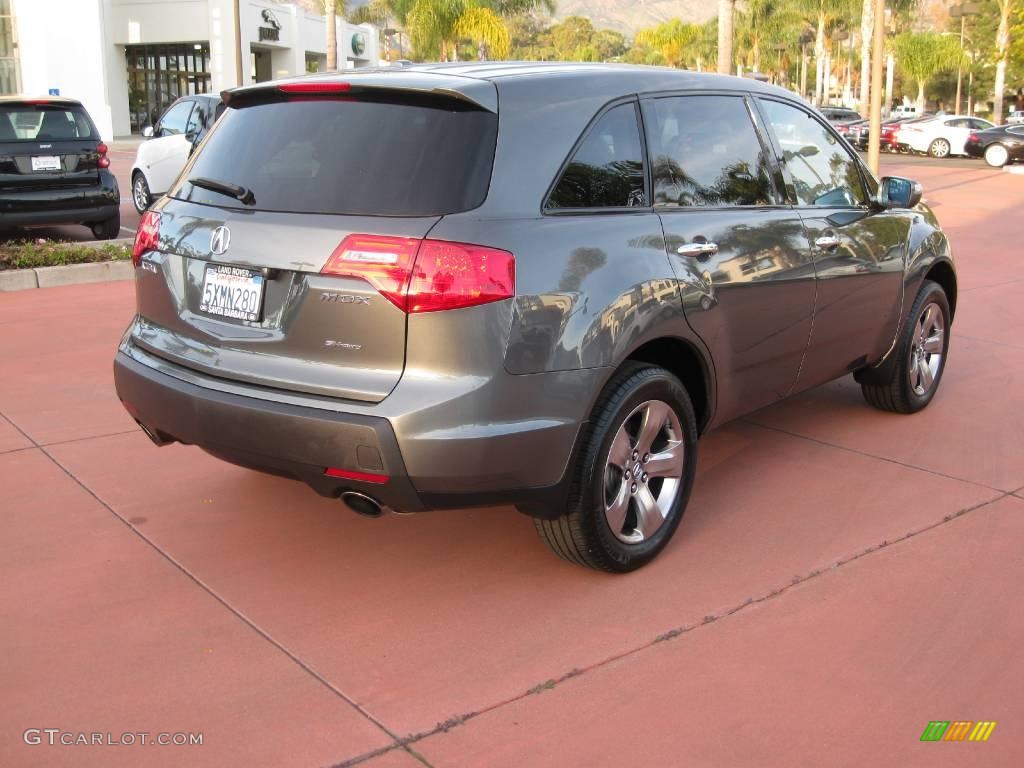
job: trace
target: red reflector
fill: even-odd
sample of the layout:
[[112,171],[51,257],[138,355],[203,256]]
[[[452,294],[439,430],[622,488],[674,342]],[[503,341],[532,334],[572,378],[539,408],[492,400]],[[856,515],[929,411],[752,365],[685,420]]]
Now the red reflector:
[[335,250],[320,273],[364,279],[393,304],[407,313],[417,313],[470,307],[515,296],[515,257],[509,252],[477,245],[436,240],[354,234],[347,237]]
[[313,82],[305,82],[289,83],[278,86],[278,90],[285,93],[302,94],[327,94],[348,92],[351,88],[351,84],[344,82],[331,82],[315,81]]
[[378,474],[346,470],[338,468],[328,467],[324,473],[326,476],[357,481],[378,484],[383,484],[387,482],[389,478],[387,475]]
[[146,211],[141,218],[136,234],[132,252],[132,262],[135,267],[139,266],[142,254],[157,249],[159,241],[160,213],[152,211]]

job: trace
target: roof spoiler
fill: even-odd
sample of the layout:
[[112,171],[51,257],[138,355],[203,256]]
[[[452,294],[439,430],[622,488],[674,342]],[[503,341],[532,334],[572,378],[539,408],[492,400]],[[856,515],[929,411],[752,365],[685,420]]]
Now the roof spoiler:
[[466,77],[411,71],[395,68],[356,72],[336,72],[320,75],[285,79],[221,91],[222,102],[231,107],[242,107],[258,103],[285,99],[292,95],[302,94],[308,97],[352,96],[375,93],[390,93],[450,98],[489,112],[498,113],[497,88],[489,81]]

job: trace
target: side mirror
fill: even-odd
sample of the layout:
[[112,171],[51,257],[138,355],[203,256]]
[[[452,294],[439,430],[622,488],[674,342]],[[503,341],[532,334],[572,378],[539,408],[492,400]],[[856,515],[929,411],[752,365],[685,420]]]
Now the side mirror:
[[901,177],[882,177],[878,195],[878,204],[883,208],[889,209],[894,208],[912,208],[920,202],[923,192],[922,185],[918,182]]
[[148,125],[142,128],[142,136],[145,138],[152,138],[154,135],[154,129],[152,125]]

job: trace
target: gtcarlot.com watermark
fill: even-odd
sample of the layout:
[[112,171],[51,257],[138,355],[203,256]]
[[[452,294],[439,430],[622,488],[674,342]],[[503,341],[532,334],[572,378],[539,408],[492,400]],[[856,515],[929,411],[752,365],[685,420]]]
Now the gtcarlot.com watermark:
[[204,734],[188,732],[147,732],[143,731],[118,733],[108,732],[84,732],[68,731],[58,728],[29,728],[24,731],[23,740],[27,745],[77,746],[202,746]]

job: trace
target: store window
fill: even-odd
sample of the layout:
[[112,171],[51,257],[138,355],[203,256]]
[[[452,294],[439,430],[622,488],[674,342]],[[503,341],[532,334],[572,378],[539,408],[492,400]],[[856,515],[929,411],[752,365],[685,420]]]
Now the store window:
[[16,94],[19,90],[18,84],[16,51],[14,36],[14,21],[11,8],[11,0],[0,0],[0,95]]
[[146,125],[154,125],[167,107],[180,97],[210,92],[211,85],[209,44],[205,42],[126,46],[126,53],[131,131],[138,134]]

